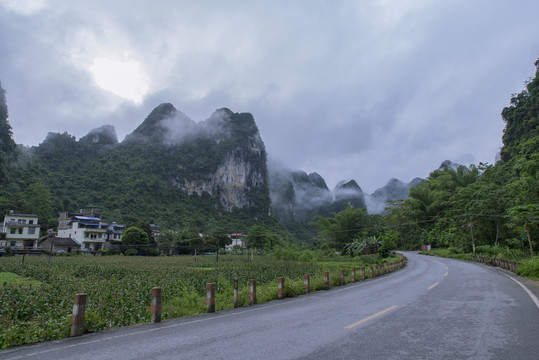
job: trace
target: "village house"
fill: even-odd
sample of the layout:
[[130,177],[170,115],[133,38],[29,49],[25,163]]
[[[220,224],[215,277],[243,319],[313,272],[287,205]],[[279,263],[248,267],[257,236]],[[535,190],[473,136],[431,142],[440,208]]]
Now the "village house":
[[40,234],[40,227],[38,223],[38,216],[33,214],[20,214],[16,213],[11,209],[8,214],[5,215],[0,234],[0,248],[10,247],[14,249],[37,249],[38,242]]
[[101,222],[101,219],[97,217],[76,215],[65,213],[60,213],[58,229],[58,238],[70,238],[80,245],[82,251],[97,251],[103,248],[104,242],[105,244],[108,224]]
[[245,247],[245,237],[247,236],[241,233],[234,233],[229,235],[232,241],[231,244],[226,246],[227,251],[228,250],[232,249],[235,247],[239,247],[242,249],[246,248]]
[[106,240],[104,246],[105,249],[109,249],[114,252],[121,252],[121,240],[123,233],[127,227],[126,225],[120,225],[115,222],[107,225],[106,236]]
[[44,240],[40,241],[39,245],[43,250],[45,252],[51,254],[68,253],[72,253],[76,251],[81,249],[81,245],[74,240],[70,238],[65,238],[53,236],[47,236]]

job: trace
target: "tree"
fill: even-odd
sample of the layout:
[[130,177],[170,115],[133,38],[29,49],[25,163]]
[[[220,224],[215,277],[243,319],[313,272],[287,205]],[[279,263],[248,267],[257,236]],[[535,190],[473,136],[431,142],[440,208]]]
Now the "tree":
[[367,229],[370,223],[370,218],[365,208],[356,209],[345,203],[345,209],[338,213],[333,218],[326,218],[319,216],[316,217],[316,222],[312,223],[323,238],[327,240],[330,244],[338,250],[341,251],[345,250],[345,245],[361,235],[367,234],[366,227]]
[[516,206],[508,210],[508,214],[510,218],[510,225],[514,228],[518,230],[523,226],[526,232],[530,251],[530,256],[534,257],[533,256],[533,248],[531,234],[531,229],[539,224],[539,204],[529,204],[525,205]]
[[379,253],[383,258],[388,257],[391,251],[396,249],[398,245],[399,237],[399,232],[396,230],[391,230],[383,235],[382,240],[382,244],[380,248],[379,249]]
[[6,172],[6,167],[8,163],[8,158],[13,151],[15,149],[16,145],[12,137],[12,129],[9,123],[8,118],[8,111],[6,99],[5,92],[0,83],[0,184],[3,184],[5,180],[7,171]]
[[262,226],[258,225],[254,225],[249,228],[247,235],[246,243],[249,248],[263,249],[267,246],[268,242],[268,233],[266,228]]
[[216,231],[212,234],[213,243],[217,249],[219,249],[223,248],[232,243],[232,239],[223,231],[220,230]]
[[147,233],[143,230],[137,227],[132,226],[125,230],[122,236],[122,246],[126,249],[135,249],[139,251],[144,251],[148,247],[149,243],[149,238]]
[[157,240],[158,247],[159,251],[160,251],[165,254],[170,254],[172,250],[178,236],[177,233],[171,230],[165,230],[160,233],[156,240]]
[[205,238],[205,245],[216,252],[216,260],[218,263],[219,255],[219,250],[223,248],[232,243],[232,239],[223,231],[215,231],[213,234]]
[[197,252],[203,245],[203,240],[199,234],[198,230],[193,227],[187,227],[179,231],[178,235],[175,240],[175,248],[177,253],[182,254],[188,254]]
[[58,220],[53,218],[53,204],[51,194],[48,188],[40,181],[29,185],[25,190],[21,199],[21,206],[24,212],[38,215],[39,221],[43,230],[45,231],[53,227]]

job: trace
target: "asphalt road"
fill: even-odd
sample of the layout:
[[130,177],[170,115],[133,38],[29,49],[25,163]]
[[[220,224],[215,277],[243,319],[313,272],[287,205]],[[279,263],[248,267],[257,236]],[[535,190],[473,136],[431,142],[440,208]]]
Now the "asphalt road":
[[400,271],[374,279],[328,290],[254,306],[151,324],[118,329],[62,340],[0,351],[0,359],[290,359],[539,359],[539,300],[511,278],[509,273],[498,268],[455,260],[405,253],[409,260],[407,266]]

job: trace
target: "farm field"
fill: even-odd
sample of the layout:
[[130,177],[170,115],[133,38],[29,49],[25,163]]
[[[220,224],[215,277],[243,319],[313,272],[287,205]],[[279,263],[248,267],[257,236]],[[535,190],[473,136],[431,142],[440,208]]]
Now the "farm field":
[[[346,283],[351,281],[351,267],[357,267],[356,275],[359,280],[359,268],[378,262],[377,255],[353,258],[337,257],[322,258],[315,262],[301,263],[296,261],[276,259],[272,256],[256,256],[251,262],[248,256],[228,255],[219,257],[219,262],[212,256],[138,257],[116,256],[58,256],[50,259],[46,256],[25,258],[23,262],[21,257],[0,257],[0,348],[69,337],[74,294],[85,293],[89,296],[85,319],[85,333],[150,321],[151,287],[161,287],[163,307],[162,318],[166,319],[206,312],[206,283],[216,283],[216,311],[233,307],[233,294],[234,274],[238,277],[239,290],[238,305],[243,306],[249,305],[248,281],[255,278],[257,285],[257,303],[278,298],[277,277],[286,277],[285,296],[292,296],[304,293],[303,278],[306,273],[310,275],[311,291],[328,289],[323,280],[324,271],[330,271],[330,286],[340,285],[340,268],[345,270]],[[382,261],[398,261],[391,258]]]

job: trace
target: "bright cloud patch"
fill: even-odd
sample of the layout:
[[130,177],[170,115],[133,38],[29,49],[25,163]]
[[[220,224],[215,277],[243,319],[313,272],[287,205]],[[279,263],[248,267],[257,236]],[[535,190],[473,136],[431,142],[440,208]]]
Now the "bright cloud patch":
[[43,0],[0,0],[0,6],[3,6],[8,9],[16,13],[23,15],[32,15],[43,9],[47,7],[47,3]]
[[131,59],[123,60],[115,58],[110,58],[103,57],[96,58],[88,69],[92,74],[98,86],[104,90],[111,92],[116,95],[134,102],[135,103],[140,103],[149,90],[149,78],[143,66],[138,62]]

